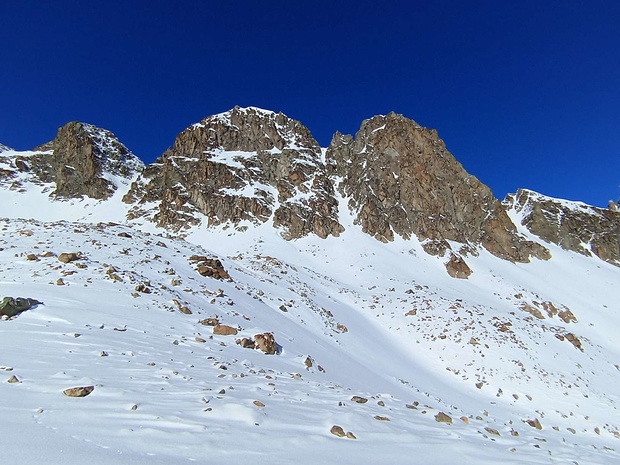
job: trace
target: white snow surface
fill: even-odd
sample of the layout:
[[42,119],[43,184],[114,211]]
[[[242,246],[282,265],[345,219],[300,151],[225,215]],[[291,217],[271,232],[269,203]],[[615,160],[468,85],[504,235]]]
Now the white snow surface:
[[[618,464],[620,351],[616,335],[620,320],[620,269],[600,260],[565,251],[551,244],[552,260],[519,265],[500,260],[481,250],[479,257],[465,257],[474,272],[467,281],[448,277],[441,258],[426,255],[417,239],[380,243],[357,230],[341,198],[341,222],[347,229],[340,237],[323,240],[313,236],[285,242],[269,223],[241,232],[227,227],[193,229],[184,240],[154,228],[124,222],[123,188],[108,202],[50,201],[42,186],[31,186],[22,191],[0,190],[0,296],[31,297],[44,303],[13,318],[0,321],[0,379],[2,456],[4,463],[91,465],[212,463],[229,464],[258,460],[276,464],[302,463],[477,464]],[[219,258],[232,278],[230,282],[201,276],[189,260],[191,254]],[[281,350],[272,356],[237,345],[234,339],[271,331]],[[198,321],[213,317],[240,330],[236,336],[220,336]],[[67,398],[62,390],[77,386],[94,386],[94,392],[85,398]],[[544,309],[548,301],[562,313],[568,307],[578,321],[568,322]],[[56,256],[63,252],[82,252],[82,260],[64,264]],[[358,439],[339,438],[329,432],[336,424]],[[451,425],[434,420],[441,411],[452,418]],[[583,350],[574,347],[565,336],[576,335]],[[543,427],[539,430],[525,423],[536,418]],[[368,399],[364,404],[351,401],[353,395]],[[149,288],[150,294],[136,290],[140,284]],[[527,305],[543,318],[523,310]]]

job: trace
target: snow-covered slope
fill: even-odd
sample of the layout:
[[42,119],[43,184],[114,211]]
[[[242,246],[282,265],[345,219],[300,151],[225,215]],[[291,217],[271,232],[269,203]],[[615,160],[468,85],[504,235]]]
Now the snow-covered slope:
[[[618,407],[618,351],[615,334],[619,296],[617,267],[557,248],[551,261],[514,265],[483,252],[471,262],[475,272],[466,282],[447,277],[440,259],[426,255],[414,240],[382,244],[351,228],[337,239],[306,238],[290,243],[260,227],[245,234],[211,230],[188,237],[191,242],[148,234],[120,225],[5,219],[0,224],[0,294],[34,298],[45,303],[0,324],[3,349],[0,361],[6,380],[15,375],[19,383],[2,383],[4,456],[8,463],[81,463],[86,456],[93,464],[210,462],[229,463],[267,457],[273,463],[299,461],[356,463],[388,459],[390,463],[411,463],[412,453],[424,463],[570,463],[617,463]],[[192,255],[219,257],[233,280],[228,282],[201,276],[189,260]],[[273,356],[237,345],[235,339],[273,332],[281,351]],[[237,336],[214,336],[212,327],[198,323],[209,317],[239,329]],[[66,398],[64,388],[95,385],[94,393],[84,398]],[[82,252],[82,259],[64,265],[56,256],[63,252]],[[329,431],[336,424],[358,439],[339,438]],[[452,418],[452,424],[438,422],[440,411]],[[37,438],[39,448],[26,447],[29,438]],[[354,395],[368,400],[364,405],[351,400]],[[542,430],[528,425],[539,420]]]

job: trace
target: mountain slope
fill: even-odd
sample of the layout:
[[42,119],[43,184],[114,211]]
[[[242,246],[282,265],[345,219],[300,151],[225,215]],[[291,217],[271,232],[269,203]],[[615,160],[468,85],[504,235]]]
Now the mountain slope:
[[[179,144],[140,174],[114,177],[116,189],[109,198],[49,196],[58,187],[53,176],[44,182],[32,168],[20,171],[18,160],[49,159],[56,149],[0,153],[0,168],[11,172],[0,188],[0,295],[35,299],[44,303],[1,322],[0,395],[3,399],[3,455],[9,463],[82,463],[85,457],[95,465],[149,463],[269,461],[275,464],[297,462],[409,463],[414,455],[422,463],[569,463],[610,464],[618,462],[620,365],[617,338],[620,267],[546,240],[549,259],[522,263],[501,259],[477,237],[446,235],[457,223],[440,223],[432,240],[444,241],[450,253],[429,253],[429,234],[395,234],[384,243],[359,226],[360,189],[330,162],[296,122],[260,109],[238,109],[207,119],[177,139]],[[198,210],[199,177],[190,184],[192,166],[215,170],[240,182],[224,194],[234,203],[260,181],[269,196],[266,219],[217,220]],[[340,226],[337,234],[320,235],[302,220],[305,233],[295,237],[291,224],[277,226],[277,209],[293,209],[290,199],[300,197],[300,211],[315,212],[308,199],[327,193],[334,205],[320,216]],[[336,189],[314,189],[314,180],[305,195],[276,162],[289,159],[285,166],[313,166],[304,176],[319,176]],[[526,212],[504,204],[516,242],[541,242],[523,220]],[[467,244],[468,279],[454,279],[446,273],[446,265]],[[156,215],[185,207],[187,217],[158,228]],[[279,347],[272,355],[245,346],[268,340],[271,333]],[[83,398],[66,397],[63,389],[93,385],[93,393]],[[171,206],[166,200],[166,188],[185,198]],[[195,162],[181,159],[196,138]],[[336,425],[357,438],[338,437],[330,431]],[[63,251],[78,254],[67,264],[59,259]],[[403,177],[406,172],[395,165],[391,172]],[[27,446],[35,436],[41,448]],[[360,159],[351,151],[352,164]]]
[[[617,290],[610,288],[618,268],[558,249],[551,261],[518,266],[484,254],[473,262],[475,273],[468,281],[452,280],[442,270],[441,263],[410,243],[381,244],[363,235],[322,241],[305,239],[288,248],[282,239],[256,241],[251,248],[239,243],[236,255],[220,257],[233,282],[200,277],[188,259],[193,255],[217,256],[189,243],[145,234],[123,226],[4,220],[2,227],[14,240],[0,244],[2,294],[37,298],[45,304],[0,324],[6,349],[0,364],[21,382],[0,386],[18,431],[52,431],[60,446],[90,445],[89,455],[106,464],[106,448],[122,451],[129,464],[153,454],[160,460],[217,458],[224,463],[269,453],[274,463],[286,463],[294,451],[316,457],[347,453],[347,464],[389,449],[392,463],[409,463],[411,453],[421,453],[431,463],[449,463],[462,456],[489,462],[548,463],[548,458],[578,457],[586,463],[614,463],[618,428],[618,397],[610,388],[619,379],[615,338]],[[235,339],[272,331],[282,351],[276,356],[236,346]],[[213,328],[197,322],[211,317],[239,329],[237,336],[213,336]],[[66,399],[61,390],[80,385],[95,385],[95,392],[85,399]],[[64,265],[46,252],[81,251],[85,259]],[[334,423],[355,434],[355,445],[328,433]],[[215,246],[233,239],[215,235],[204,241]],[[452,426],[434,421],[440,411],[452,417]],[[350,401],[354,394],[369,399],[365,405]],[[579,349],[566,337],[570,333],[581,343]],[[525,423],[538,419],[542,431]],[[8,451],[24,458],[25,451],[12,449]]]

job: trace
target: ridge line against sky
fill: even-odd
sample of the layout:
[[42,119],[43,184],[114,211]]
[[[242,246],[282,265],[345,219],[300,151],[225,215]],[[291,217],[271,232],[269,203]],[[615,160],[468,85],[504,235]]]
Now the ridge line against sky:
[[328,145],[334,132],[354,134],[364,119],[394,111],[436,130],[451,152],[469,172],[488,185],[499,199],[521,187],[552,196],[603,206],[620,197],[620,59],[620,3],[612,1],[554,1],[536,2],[456,1],[338,2],[317,1],[303,4],[280,1],[196,2],[82,2],[61,0],[49,3],[26,0],[0,4],[2,27],[0,88],[4,89],[0,114],[0,143],[25,151],[54,138],[57,128],[75,119],[110,130],[148,164],[165,151],[183,129],[207,116],[229,110],[237,104],[279,111],[305,124],[323,147]]

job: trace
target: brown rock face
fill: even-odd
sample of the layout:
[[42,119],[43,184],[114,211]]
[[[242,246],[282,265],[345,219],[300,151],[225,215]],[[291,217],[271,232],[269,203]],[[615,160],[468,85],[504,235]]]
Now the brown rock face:
[[559,245],[564,249],[587,255],[593,254],[606,261],[620,267],[620,213],[615,209],[598,208],[575,202],[570,202],[551,198],[526,190],[519,190],[516,194],[507,196],[504,202],[507,208],[511,208],[522,217],[522,223],[531,232],[545,241]]
[[59,129],[56,138],[52,141],[53,153],[52,163],[56,185],[56,189],[54,193],[57,197],[71,198],[85,196],[97,199],[106,199],[111,196],[116,189],[114,184],[103,177],[104,172],[127,178],[143,168],[142,162],[129,151],[111,132],[86,123],[70,122]]
[[302,124],[283,115],[252,108],[235,108],[229,112],[209,117],[183,131],[176,139],[173,147],[145,171],[124,200],[128,202],[140,202],[130,214],[134,217],[146,214],[139,206],[146,202],[157,202],[160,210],[153,216],[158,225],[178,229],[198,223],[196,212],[205,215],[209,226],[230,224],[238,228],[245,227],[242,223],[261,224],[272,218],[275,227],[282,228],[283,238],[294,239],[312,233],[324,238],[330,235],[337,235],[344,230],[337,220],[337,203],[333,195],[333,188],[321,160],[321,149],[308,130]]
[[543,258],[545,249],[520,237],[501,204],[486,186],[473,176],[469,175],[448,151],[435,130],[429,130],[400,115],[391,112],[388,116],[377,116],[363,122],[355,138],[336,133],[327,152],[327,171],[343,179],[337,187],[341,194],[349,199],[348,203],[363,231],[384,242],[392,241],[395,234],[408,239],[414,234],[421,240],[449,240],[465,243],[481,244],[494,255],[508,260],[526,262],[531,254]]

